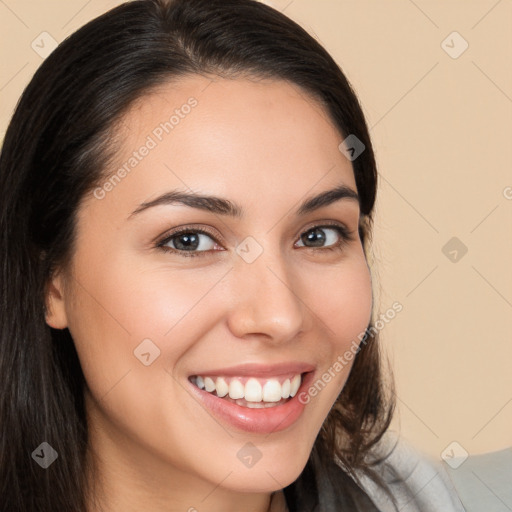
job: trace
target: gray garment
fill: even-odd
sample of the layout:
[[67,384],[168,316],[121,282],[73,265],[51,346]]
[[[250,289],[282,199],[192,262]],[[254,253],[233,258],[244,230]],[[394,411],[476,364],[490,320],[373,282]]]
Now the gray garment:
[[[419,452],[404,440],[392,432],[388,432],[384,437],[377,452],[382,453],[397,444],[391,455],[380,465],[380,473],[389,487],[397,503],[398,511],[403,512],[464,512],[465,509],[447,472],[443,463]],[[395,508],[385,493],[367,478],[361,477],[363,486],[381,512],[396,512]]]
[[460,465],[456,463],[452,464],[453,468],[447,465],[447,471],[458,493],[468,512],[512,512],[512,447],[495,452],[478,455],[470,455],[467,459],[459,461]]
[[[379,474],[387,484],[397,504],[397,509],[385,492],[368,478],[360,475],[361,487],[338,464],[326,462],[325,454],[321,458],[315,448],[304,470],[296,481],[284,489],[287,506],[290,512],[398,512],[466,512],[444,468],[438,463],[415,451],[403,439],[399,439],[394,450],[389,457],[377,466]],[[395,443],[396,437],[389,432],[382,440],[378,448],[374,451],[376,456],[389,452],[389,448]]]
[[283,490],[286,498],[286,502],[289,512],[338,512],[342,511],[353,512],[379,512],[379,510],[373,503],[366,494],[342,468],[333,461],[329,462],[325,454],[320,457],[315,446],[305,467],[301,474],[295,482]]

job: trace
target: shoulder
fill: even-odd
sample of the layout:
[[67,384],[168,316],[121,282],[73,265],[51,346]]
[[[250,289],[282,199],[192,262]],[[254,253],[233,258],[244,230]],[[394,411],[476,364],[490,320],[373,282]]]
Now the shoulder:
[[512,446],[498,451],[472,455],[468,453],[465,458],[454,459],[454,463],[445,467],[459,495],[463,501],[471,505],[471,509],[475,511],[480,510],[490,511],[503,510],[512,510]]
[[[441,510],[445,512],[466,512],[449,477],[441,462],[421,453],[405,440],[393,432],[388,432],[382,439],[374,454],[378,457],[388,455],[376,466],[376,470],[387,485],[396,502],[400,512],[436,512]],[[383,512],[395,512],[395,508],[386,493],[366,477],[360,476],[362,486],[377,507]]]
[[370,455],[383,459],[373,467],[387,487],[394,499],[396,506],[385,491],[369,478],[357,471],[358,482],[343,469],[342,465],[329,460],[329,455],[313,450],[305,467],[297,480],[283,490],[289,512],[335,512],[341,510],[375,512],[466,512],[445,470],[441,464],[417,451],[403,439],[398,437],[389,431]]

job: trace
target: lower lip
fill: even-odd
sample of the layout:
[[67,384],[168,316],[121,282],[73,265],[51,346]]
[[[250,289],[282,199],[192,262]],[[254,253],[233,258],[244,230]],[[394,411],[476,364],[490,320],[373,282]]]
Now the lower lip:
[[303,376],[301,385],[295,396],[290,399],[284,404],[268,408],[250,408],[241,406],[218,397],[204,390],[202,390],[189,381],[194,393],[199,397],[209,411],[221,421],[246,432],[264,433],[268,434],[281,431],[286,429],[296,422],[302,414],[306,404],[299,402],[299,397],[301,393],[308,389],[309,385],[313,378],[315,372],[309,372]]

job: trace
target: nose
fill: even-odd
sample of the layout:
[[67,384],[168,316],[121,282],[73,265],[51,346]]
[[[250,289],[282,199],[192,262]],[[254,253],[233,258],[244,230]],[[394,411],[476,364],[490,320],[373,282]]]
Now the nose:
[[308,319],[307,297],[300,297],[298,269],[293,269],[280,257],[271,257],[266,250],[256,260],[249,264],[241,258],[237,259],[230,277],[230,292],[233,305],[228,316],[228,324],[232,333],[239,338],[263,337],[267,342],[280,343],[295,339],[305,330]]

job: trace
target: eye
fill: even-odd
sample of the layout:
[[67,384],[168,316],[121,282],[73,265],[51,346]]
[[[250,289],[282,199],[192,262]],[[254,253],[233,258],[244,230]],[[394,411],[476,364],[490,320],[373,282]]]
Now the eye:
[[185,257],[202,255],[201,253],[214,250],[217,243],[213,236],[205,230],[196,228],[187,228],[173,233],[157,244],[163,251],[176,252]]
[[348,241],[353,240],[353,238],[349,231],[344,227],[336,224],[337,225],[319,225],[311,228],[302,234],[296,246],[301,247],[325,249],[330,250],[341,249]]
[[[191,227],[179,229],[167,234],[164,239],[156,244],[157,247],[165,252],[170,252],[186,257],[205,256],[212,251],[218,251],[223,250],[216,240],[215,236],[204,229]],[[351,233],[343,226],[336,224],[330,225],[318,225],[313,227],[302,233],[295,247],[302,247],[319,251],[324,251],[341,250],[347,242],[354,239]]]

